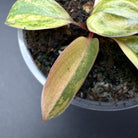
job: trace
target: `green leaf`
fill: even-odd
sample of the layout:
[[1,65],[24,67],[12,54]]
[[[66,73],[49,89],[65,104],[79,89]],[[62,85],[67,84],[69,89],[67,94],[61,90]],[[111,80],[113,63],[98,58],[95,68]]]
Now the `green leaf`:
[[128,37],[117,38],[113,38],[118,44],[122,50],[130,60],[136,67],[138,70],[138,36],[126,36]]
[[90,17],[87,20],[87,25],[89,30],[100,35],[111,37],[116,37],[127,36],[138,33],[138,0],[102,0],[96,6],[92,12]]
[[75,95],[84,81],[94,62],[97,56],[99,48],[99,43],[97,38],[95,38],[91,40],[84,37],[79,37],[70,44],[63,52],[56,61],[53,66],[50,72],[46,83],[43,89],[42,96],[41,105],[42,111],[43,121],[45,121],[58,115],[62,113],[68,106],[72,99]]
[[15,3],[12,7],[7,18],[6,23],[7,25],[12,26],[18,28],[26,29],[31,30],[46,29],[59,27],[65,25],[66,25],[72,22],[72,18],[69,15],[56,1],[52,0],[19,0],[15,2]]

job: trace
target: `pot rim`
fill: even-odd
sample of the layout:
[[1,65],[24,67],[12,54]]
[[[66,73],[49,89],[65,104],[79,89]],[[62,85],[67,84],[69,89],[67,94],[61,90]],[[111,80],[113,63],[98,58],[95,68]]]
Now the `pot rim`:
[[[84,99],[77,97],[76,97],[72,100],[71,104],[73,104],[73,105],[87,109],[99,111],[116,111],[130,109],[136,107],[138,107],[138,97],[127,100],[115,102],[107,102],[92,101]],[[33,59],[30,53],[27,48],[25,39],[24,38],[23,31],[22,29],[18,29],[17,33],[18,37],[18,41],[20,50],[24,60],[27,66],[31,72],[39,82],[43,85],[44,85],[46,81],[46,77],[43,74],[38,68],[33,60]]]

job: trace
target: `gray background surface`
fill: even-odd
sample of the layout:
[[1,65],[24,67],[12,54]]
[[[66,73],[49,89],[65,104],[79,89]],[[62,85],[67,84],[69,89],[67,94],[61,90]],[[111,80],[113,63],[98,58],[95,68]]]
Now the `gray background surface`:
[[138,108],[133,109],[125,111],[113,112],[101,112],[93,111],[82,109],[72,105],[66,110],[63,114],[56,118],[46,122],[47,123],[43,124],[42,123],[40,104],[40,100],[42,87],[39,83],[30,72],[26,66],[20,53],[17,40],[17,30],[4,25],[5,20],[11,6],[16,0],[1,0],[0,3],[0,138],[138,138]]

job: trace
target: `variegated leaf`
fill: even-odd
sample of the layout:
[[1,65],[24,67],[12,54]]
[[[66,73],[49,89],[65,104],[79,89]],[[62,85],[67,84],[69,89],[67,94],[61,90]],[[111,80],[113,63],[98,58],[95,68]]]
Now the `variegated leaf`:
[[31,30],[46,29],[50,28],[54,28],[62,26],[68,24],[72,22],[72,19],[66,11],[54,0],[19,0],[15,2],[15,3],[12,7],[7,18],[6,23],[7,25],[19,28]]
[[62,113],[68,106],[74,96],[84,81],[94,62],[98,53],[99,45],[98,39],[95,38],[91,40],[84,37],[79,37],[70,44],[63,52],[59,57],[53,66],[50,72],[46,83],[43,89],[42,96],[41,104],[43,120],[45,121],[58,115]]
[[92,12],[90,17],[87,20],[87,25],[89,30],[100,35],[111,37],[116,37],[127,36],[138,33],[138,0],[101,0],[97,5]]
[[130,60],[136,67],[138,70],[138,36],[126,36],[128,37],[114,38],[114,39],[118,44],[122,50]]

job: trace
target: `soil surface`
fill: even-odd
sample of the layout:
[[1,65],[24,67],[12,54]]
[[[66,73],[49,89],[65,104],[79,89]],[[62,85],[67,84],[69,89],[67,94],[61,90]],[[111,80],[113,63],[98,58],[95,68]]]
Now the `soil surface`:
[[[100,49],[99,54],[95,63],[83,85],[80,89],[76,96],[86,99],[98,101],[108,102],[124,100],[135,97],[138,97],[138,76],[137,78],[138,70],[134,66],[128,59],[121,50],[114,40],[100,36],[94,35],[94,37],[98,37],[100,42]],[[80,36],[88,36],[89,32],[82,29],[76,26],[72,25],[69,25],[55,29],[42,30],[34,31],[24,31],[25,36],[27,40],[28,49],[29,49],[33,57],[35,62],[42,72],[47,76],[50,69],[56,59],[63,50],[75,39]],[[85,22],[89,15],[92,10],[93,2],[86,0],[72,0],[68,1],[64,0],[55,0],[58,2],[64,7],[75,21],[80,22]]]

